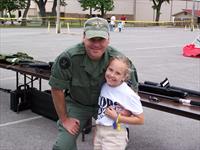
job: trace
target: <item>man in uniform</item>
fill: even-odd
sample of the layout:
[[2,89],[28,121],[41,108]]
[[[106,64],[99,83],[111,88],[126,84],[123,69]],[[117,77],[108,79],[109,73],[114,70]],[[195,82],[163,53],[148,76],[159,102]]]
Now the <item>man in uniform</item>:
[[[53,66],[49,82],[51,88],[54,105],[57,112],[59,118],[58,125],[58,134],[56,142],[53,146],[53,150],[77,150],[76,141],[77,137],[84,127],[87,121],[93,117],[97,114],[98,101],[98,97],[100,93],[101,85],[105,82],[104,75],[106,68],[108,62],[111,57],[122,54],[113,48],[109,46],[109,28],[108,23],[105,19],[96,17],[87,20],[84,25],[83,41],[75,46],[68,49],[63,52],[57,57]],[[133,65],[133,71],[131,76],[131,80],[133,88],[137,90],[138,82],[136,70]]]

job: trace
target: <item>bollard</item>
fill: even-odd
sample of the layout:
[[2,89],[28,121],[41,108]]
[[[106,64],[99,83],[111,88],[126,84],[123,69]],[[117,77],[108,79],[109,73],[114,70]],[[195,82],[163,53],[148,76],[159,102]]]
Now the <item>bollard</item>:
[[194,31],[195,30],[194,25],[191,25],[191,31]]
[[50,31],[50,21],[48,21],[48,34]]
[[62,27],[60,22],[60,34],[61,32],[61,27]]
[[187,30],[187,25],[185,25],[185,30]]
[[69,24],[67,21],[67,33],[70,33]]
[[199,32],[199,25],[197,25],[197,29]]

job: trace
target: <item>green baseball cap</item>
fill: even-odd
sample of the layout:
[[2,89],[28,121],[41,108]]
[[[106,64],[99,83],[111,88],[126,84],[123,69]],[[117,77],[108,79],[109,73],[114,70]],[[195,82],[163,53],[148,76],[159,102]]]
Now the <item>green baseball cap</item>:
[[91,18],[87,20],[84,24],[84,30],[86,38],[91,39],[89,38],[99,37],[103,38],[108,39],[109,35],[109,26],[107,20],[103,19],[104,18],[95,17],[93,18]]

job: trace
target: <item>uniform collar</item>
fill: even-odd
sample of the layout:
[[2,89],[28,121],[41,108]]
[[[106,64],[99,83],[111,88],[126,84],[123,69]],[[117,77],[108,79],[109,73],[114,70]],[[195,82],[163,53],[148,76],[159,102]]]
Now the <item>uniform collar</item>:
[[106,50],[104,54],[102,59],[98,62],[99,67],[97,71],[96,69],[95,72],[93,66],[91,63],[91,59],[86,55],[83,60],[83,63],[84,64],[80,65],[84,67],[86,72],[87,72],[94,77],[100,76],[98,75],[101,74],[105,72],[106,68],[109,58],[108,51]]

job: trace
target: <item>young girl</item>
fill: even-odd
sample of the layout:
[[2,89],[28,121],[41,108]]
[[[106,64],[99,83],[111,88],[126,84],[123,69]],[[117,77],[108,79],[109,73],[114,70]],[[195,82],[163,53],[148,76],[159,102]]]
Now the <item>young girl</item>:
[[140,97],[128,86],[126,82],[129,78],[130,71],[130,62],[128,58],[123,56],[118,56],[112,58],[109,63],[105,75],[106,83],[102,87],[101,92],[99,97],[99,101],[98,106],[99,104],[98,116],[96,122],[96,129],[94,137],[94,150],[125,150],[127,143],[127,132],[126,128],[127,124],[143,124],[144,118],[142,106],[140,101]]

